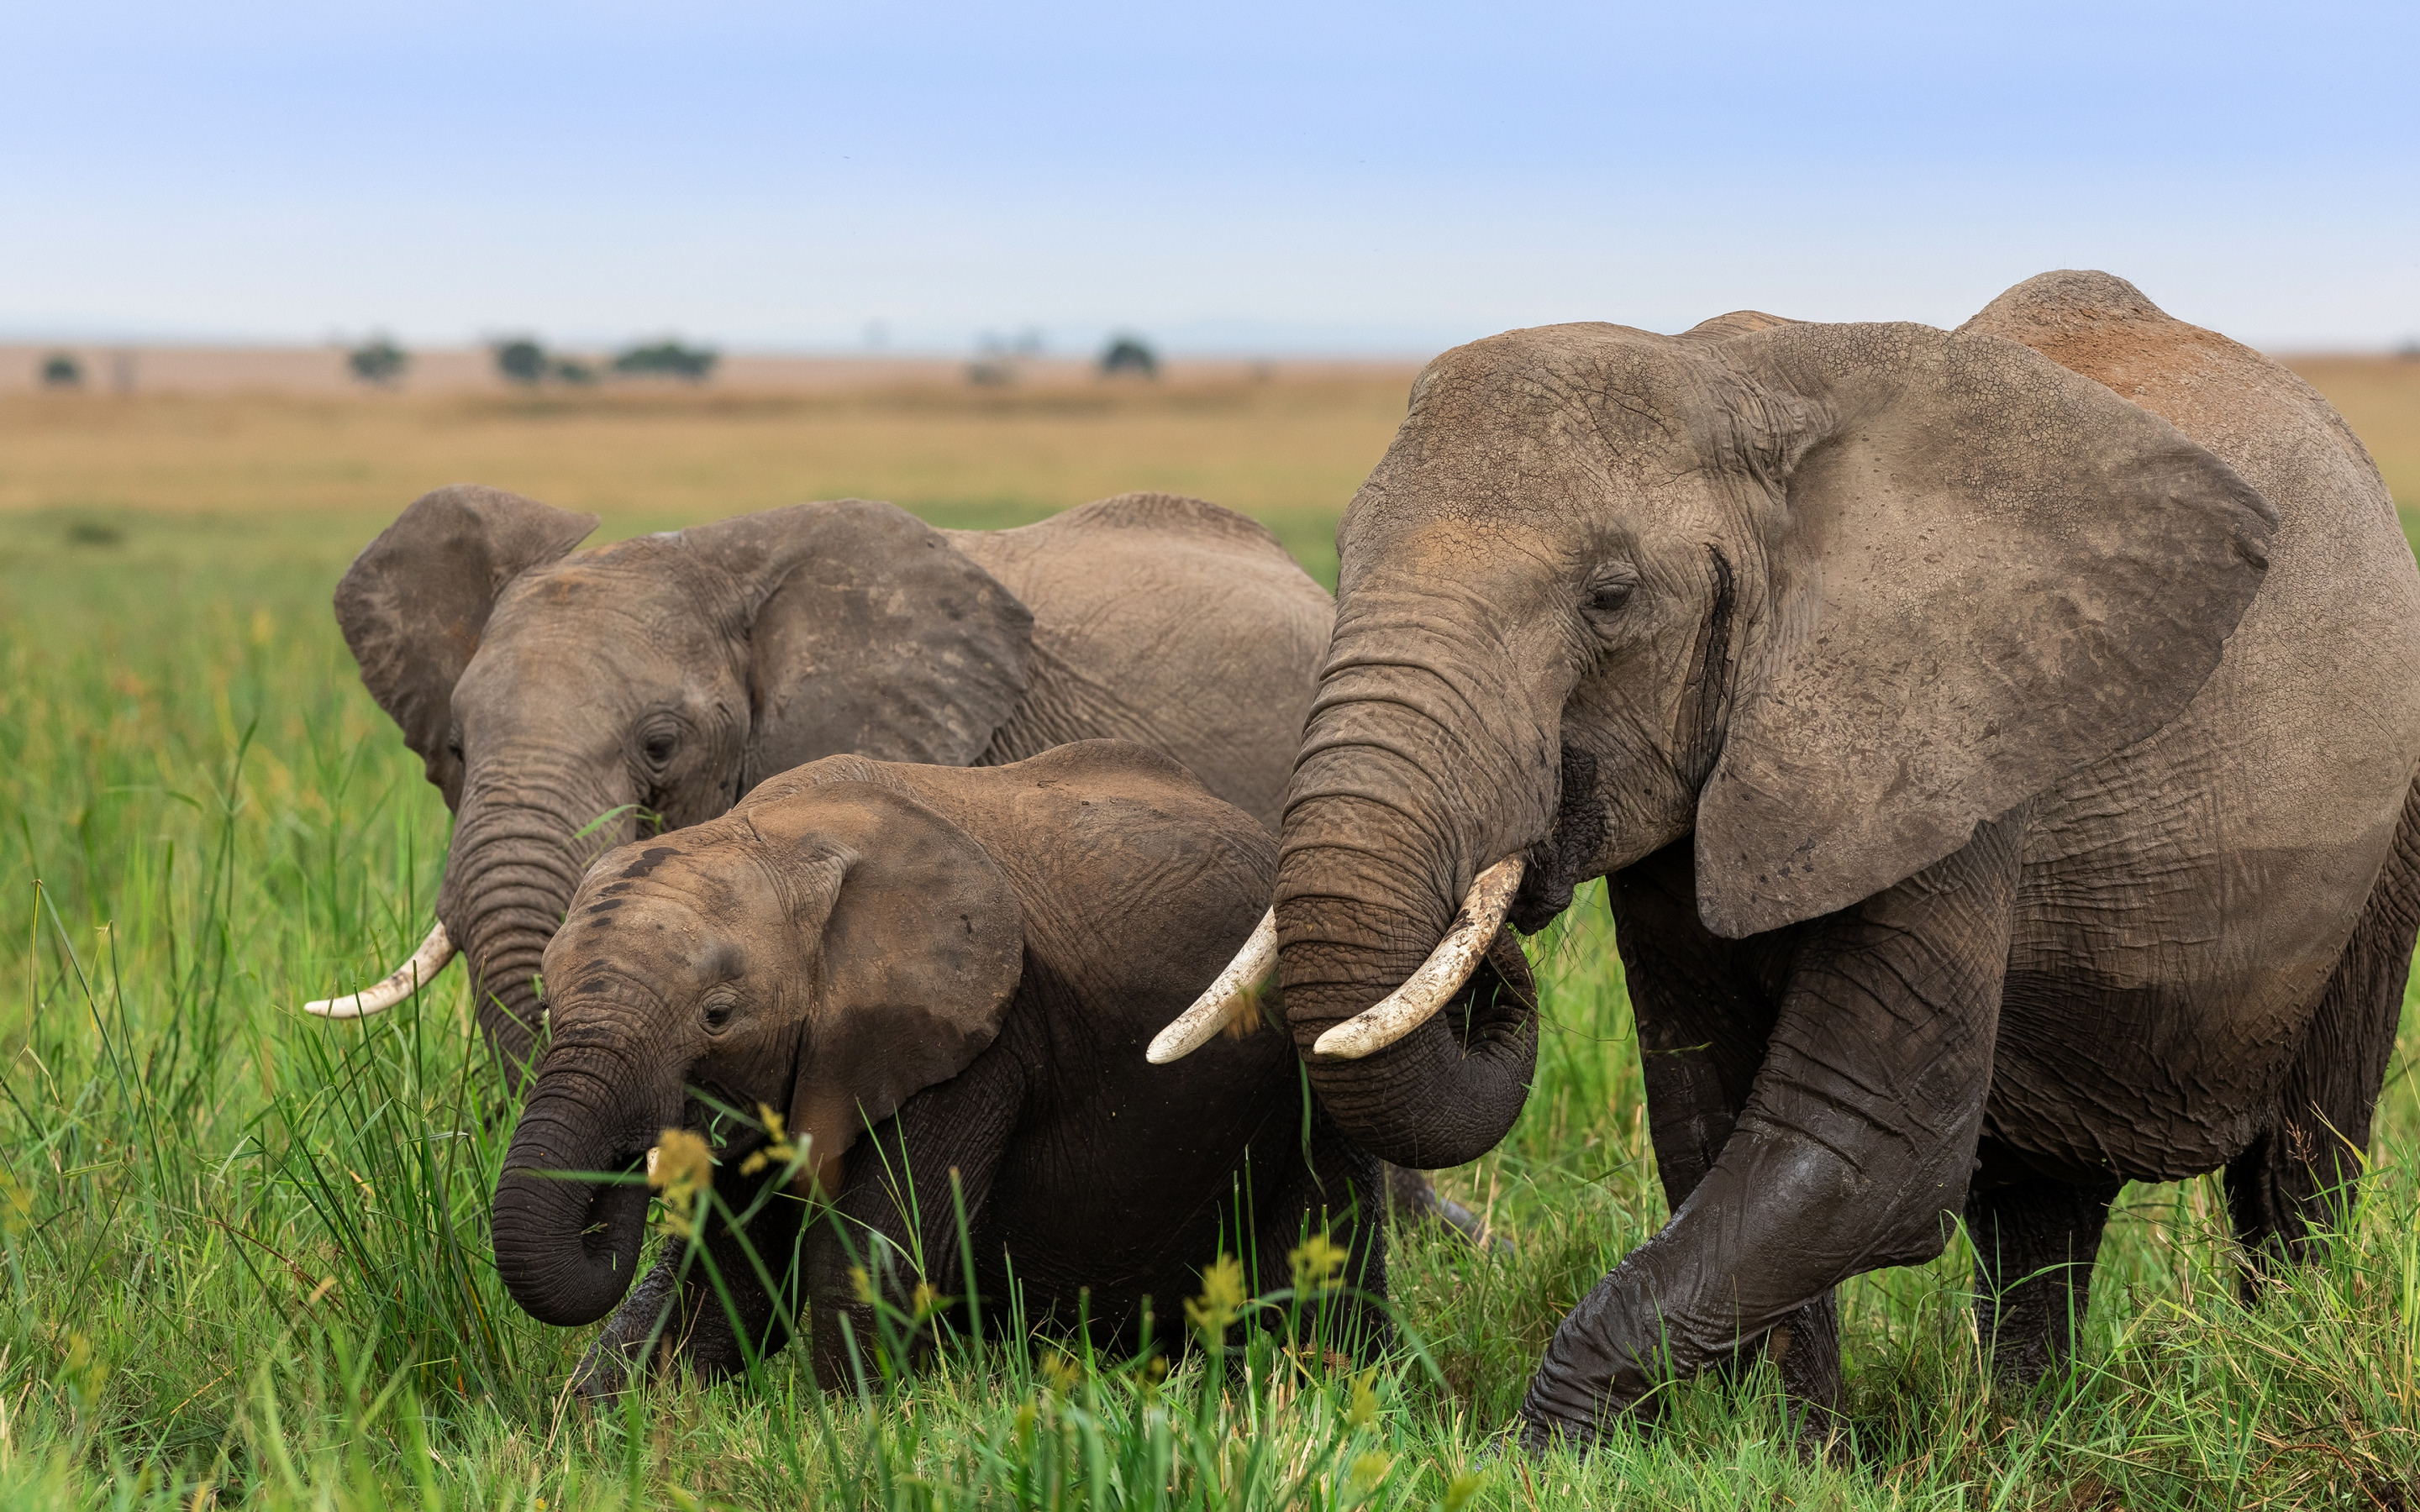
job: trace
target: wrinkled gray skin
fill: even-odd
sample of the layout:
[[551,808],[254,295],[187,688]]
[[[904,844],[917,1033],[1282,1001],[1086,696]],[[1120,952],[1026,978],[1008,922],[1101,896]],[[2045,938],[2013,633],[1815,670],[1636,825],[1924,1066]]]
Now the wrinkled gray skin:
[[526,1062],[541,1011],[534,977],[587,860],[646,831],[640,809],[671,829],[718,816],[763,778],[834,752],[953,765],[1007,763],[1077,738],[1128,738],[1180,760],[1216,794],[1273,826],[1333,609],[1327,597],[1260,525],[1205,501],[1161,494],[1124,494],[1008,532],[939,532],[892,505],[859,501],[801,504],[572,553],[597,521],[494,489],[456,486],[423,496],[360,556],[336,591],[337,616],[372,693],[397,722],[457,817],[437,911],[473,975],[482,1028],[509,1069]]
[[[2056,272],[2015,287],[1956,334],[1913,325],[1801,325],[1742,313],[1673,338],[1602,324],[1520,331],[1448,352],[1420,377],[1400,433],[1342,521],[1337,629],[1287,803],[1277,892],[1282,988],[1299,1047],[1397,985],[1445,931],[1475,872],[1510,854],[1529,861],[1512,922],[1540,928],[1585,879],[1606,875],[1639,1026],[1653,1135],[1673,1217],[1582,1300],[1555,1335],[1522,1410],[1530,1443],[1587,1438],[1662,1380],[1765,1347],[1794,1391],[1823,1408],[1838,1390],[1835,1286],[1859,1272],[1932,1257],[1962,1210],[1981,1251],[1982,1322],[2004,1376],[2033,1380],[2067,1350],[2109,1200],[2119,1185],[2222,1168],[2246,1245],[2291,1256],[2357,1166],[2392,1040],[2420,905],[2411,792],[2420,751],[2420,579],[2376,469],[2324,401],[2273,362],[2165,315],[2109,275]],[[1364,1061],[1310,1064],[1314,1088],[1345,1133],[1389,1159],[1428,1167],[1473,1159],[1501,1137],[1527,1094],[1528,1046],[1438,1020]]]
[[[1080,742],[1001,769],[958,770],[833,757],[771,779],[725,817],[614,851],[589,872],[545,958],[552,1030],[493,1200],[496,1265],[516,1300],[542,1321],[584,1324],[623,1304],[579,1374],[584,1394],[611,1394],[660,1329],[660,1360],[723,1376],[786,1337],[780,1315],[810,1303],[816,1379],[832,1387],[853,1381],[842,1322],[865,1345],[880,1336],[847,1274],[853,1262],[883,1273],[903,1308],[920,1279],[950,1297],[966,1294],[950,1180],[963,1195],[978,1292],[1001,1318],[1012,1263],[1030,1316],[1072,1324],[1084,1304],[1103,1348],[1133,1348],[1145,1298],[1158,1299],[1160,1338],[1182,1331],[1175,1308],[1224,1247],[1252,1262],[1264,1286],[1285,1285],[1288,1250],[1331,1221],[1360,1287],[1384,1292],[1379,1166],[1308,1107],[1289,1043],[1274,1031],[1221,1039],[1174,1067],[1147,1065],[1142,1047],[1241,944],[1264,912],[1275,865],[1272,836],[1167,759],[1125,742]],[[831,1196],[838,1220],[808,1221],[808,1204],[782,1194],[747,1228],[749,1243],[776,1276],[799,1254],[799,1292],[779,1309],[734,1234],[714,1225],[706,1247],[736,1296],[736,1319],[693,1260],[684,1282],[677,1248],[630,1294],[647,1189],[540,1174],[632,1169],[662,1127],[706,1123],[696,1089],[738,1108],[772,1106],[809,1152],[799,1177]],[[728,1148],[713,1180],[725,1203],[743,1211],[764,1181],[738,1169],[751,1140]],[[1382,1311],[1345,1304],[1365,1348],[1388,1337]],[[1236,1191],[1251,1193],[1253,1229],[1236,1243]]]

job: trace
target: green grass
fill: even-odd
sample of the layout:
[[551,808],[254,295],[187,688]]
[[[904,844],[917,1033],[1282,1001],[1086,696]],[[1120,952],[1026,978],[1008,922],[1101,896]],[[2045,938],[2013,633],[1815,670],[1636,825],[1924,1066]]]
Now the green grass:
[[1662,1218],[1619,968],[1594,899],[1532,944],[1552,1020],[1530,1107],[1499,1151],[1442,1180],[1517,1242],[1513,1257],[1481,1257],[1424,1234],[1398,1234],[1395,1300],[1417,1348],[1365,1379],[1293,1367],[1264,1343],[1225,1375],[1191,1359],[1163,1383],[1123,1365],[1002,1347],[950,1353],[924,1374],[827,1400],[783,1355],[755,1383],[654,1388],[597,1420],[565,1405],[561,1388],[585,1335],[535,1325],[507,1300],[487,1262],[486,1202],[511,1114],[479,1067],[458,970],[415,1004],[363,1027],[302,1018],[294,1006],[343,974],[357,981],[407,951],[426,924],[446,835],[443,807],[356,680],[326,607],[334,576],[378,521],[112,515],[113,538],[57,513],[0,517],[0,1504],[10,1506],[804,1506],[1494,1507],[1594,1506],[2036,1507],[2304,1505],[2411,1507],[2420,1496],[2420,1112],[2408,1040],[2392,1071],[2372,1180],[2331,1258],[2243,1310],[2213,1182],[2130,1188],[2105,1247],[2079,1371],[2036,1400],[1993,1396],[1976,1364],[1965,1254],[1859,1280],[1847,1292],[1850,1447],[1835,1462],[1802,1464],[1785,1438],[1770,1379],[1680,1389],[1659,1430],[1620,1432],[1595,1458],[1530,1467],[1481,1460],[1563,1309]]

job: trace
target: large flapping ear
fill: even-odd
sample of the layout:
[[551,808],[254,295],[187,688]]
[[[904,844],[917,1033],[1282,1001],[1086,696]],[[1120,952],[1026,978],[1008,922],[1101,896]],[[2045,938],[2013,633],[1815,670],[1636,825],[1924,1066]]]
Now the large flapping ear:
[[838,1162],[864,1129],[889,1117],[913,1094],[958,1074],[996,1039],[1021,977],[1024,939],[1020,906],[1002,871],[965,831],[896,788],[863,781],[830,783],[749,806],[745,812],[778,857],[799,928],[821,931],[788,1120],[793,1133],[812,1136],[812,1161],[833,1190]]
[[965,766],[980,756],[1024,695],[1032,649],[1032,613],[1010,592],[932,528],[891,504],[852,500],[780,508],[683,532],[685,543],[737,578],[753,596],[750,651],[753,726],[744,784],[830,754],[852,753],[891,761]]
[[1899,882],[1966,843],[1976,825],[2168,723],[2200,689],[2261,581],[2276,517],[2267,502],[2223,463],[2164,422],[2016,343],[1910,325],[1794,325],[1732,339],[1719,348],[1754,391],[1742,407],[1781,416],[1765,464],[1787,517],[1775,548],[1771,624],[1759,661],[1746,667],[1725,748],[1701,795],[1696,833],[1700,912],[1710,929],[1734,938],[1833,911]]
[[597,526],[597,516],[565,511],[499,489],[459,484],[435,490],[415,501],[356,558],[335,590],[334,606],[339,625],[371,694],[397,724],[451,808],[458,799],[461,772],[447,748],[453,687],[474,654],[498,594],[515,576],[565,556]]

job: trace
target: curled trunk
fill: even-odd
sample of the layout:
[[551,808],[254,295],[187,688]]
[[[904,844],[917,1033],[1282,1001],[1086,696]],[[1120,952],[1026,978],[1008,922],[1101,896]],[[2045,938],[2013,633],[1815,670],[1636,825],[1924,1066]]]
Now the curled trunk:
[[[1500,1141],[1525,1103],[1536,1055],[1535,996],[1516,945],[1499,933],[1483,964],[1448,1008],[1396,1042],[1357,1060],[1329,1060],[1312,1053],[1320,1035],[1376,1004],[1418,970],[1452,924],[1459,903],[1481,870],[1542,841],[1553,810],[1552,769],[1525,720],[1492,716],[1451,655],[1363,654],[1342,633],[1309,728],[1288,805],[1277,890],[1280,977],[1287,1022],[1328,1113],[1361,1145],[1393,1163],[1424,1170],[1471,1161]],[[1492,748],[1476,750],[1453,731],[1470,724],[1486,733]],[[1405,688],[1405,666],[1419,665],[1421,686]],[[1544,785],[1529,779],[1540,766],[1548,772]]]
[[492,1233],[498,1273],[518,1304],[539,1321],[565,1326],[590,1323],[611,1312],[635,1279],[650,1190],[637,1176],[661,1119],[629,1116],[633,1108],[652,1111],[653,1098],[633,1098],[622,1069],[591,1052],[551,1055],[547,1072],[522,1112],[492,1204]]

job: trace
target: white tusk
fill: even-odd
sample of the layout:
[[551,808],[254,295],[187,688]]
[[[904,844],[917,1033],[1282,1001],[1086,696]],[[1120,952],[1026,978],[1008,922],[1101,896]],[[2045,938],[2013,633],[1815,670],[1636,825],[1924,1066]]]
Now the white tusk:
[[1273,908],[1265,913],[1229,965],[1192,1004],[1156,1037],[1146,1051],[1146,1060],[1155,1065],[1169,1064],[1201,1047],[1246,1011],[1254,991],[1274,964],[1277,953],[1276,921]]
[[437,922],[411,959],[384,979],[354,995],[304,1003],[303,1011],[314,1015],[340,1019],[356,1019],[380,1013],[398,1004],[436,976],[457,953],[442,921]]
[[1455,922],[1419,967],[1399,988],[1373,1007],[1325,1032],[1313,1045],[1313,1054],[1342,1059],[1358,1059],[1399,1041],[1431,1018],[1467,981],[1499,928],[1522,880],[1526,863],[1518,856],[1509,856],[1484,871],[1474,881]]

